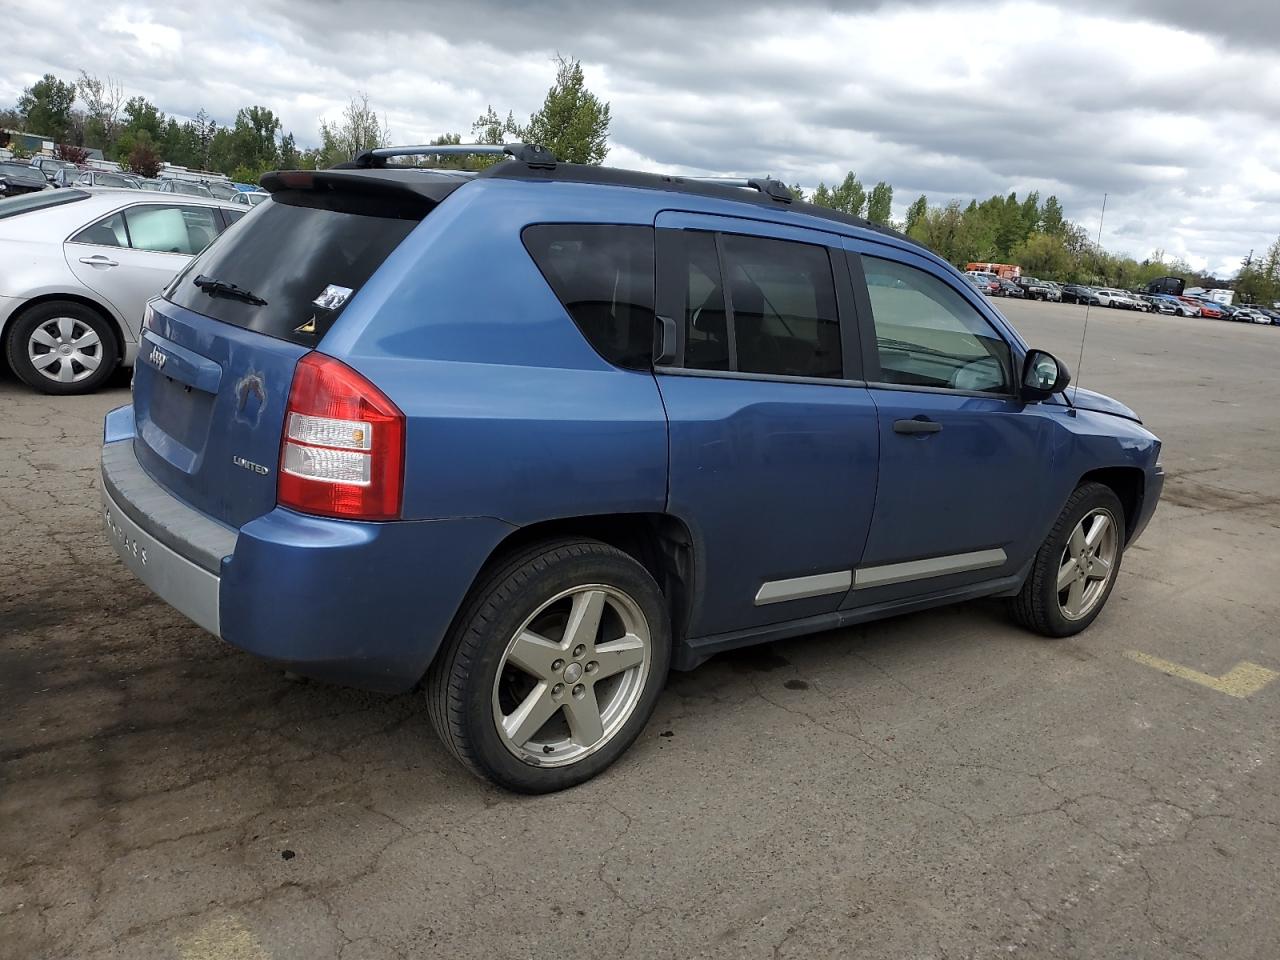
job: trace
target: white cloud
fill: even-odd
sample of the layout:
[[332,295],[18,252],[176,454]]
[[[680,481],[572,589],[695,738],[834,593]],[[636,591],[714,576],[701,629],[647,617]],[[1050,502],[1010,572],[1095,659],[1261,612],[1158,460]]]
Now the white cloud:
[[10,14],[0,105],[47,71],[69,79],[81,68],[120,79],[129,95],[145,95],[167,112],[189,117],[203,106],[222,124],[249,103],[271,107],[303,145],[317,140],[319,118],[336,116],[353,93],[366,91],[399,142],[418,142],[446,131],[468,132],[471,121],[490,104],[523,117],[536,108],[551,80],[557,51],[582,58],[590,87],[613,104],[612,163],[673,172],[771,174],[810,186],[854,170],[868,183],[884,178],[895,186],[898,211],[923,191],[934,201],[1033,190],[1057,194],[1071,217],[1093,232],[1103,193],[1109,194],[1103,244],[1143,256],[1157,249],[1228,273],[1251,248],[1263,249],[1280,228],[1280,69],[1280,3],[1245,17],[1217,8],[1211,25],[1194,0],[1011,0],[1001,3],[858,0],[779,9],[728,2],[553,0],[534,5],[498,0],[441,0],[427,8],[411,0],[370,0],[364,3],[229,0],[217,8],[100,0],[91,18],[50,17],[47,3],[18,0]]

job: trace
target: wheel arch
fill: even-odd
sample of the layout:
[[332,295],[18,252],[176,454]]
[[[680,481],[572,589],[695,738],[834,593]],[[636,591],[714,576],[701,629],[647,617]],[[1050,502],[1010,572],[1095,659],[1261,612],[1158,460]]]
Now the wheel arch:
[[1084,474],[1076,484],[1077,488],[1085,483],[1096,482],[1108,487],[1115,493],[1120,502],[1125,513],[1126,545],[1132,537],[1143,503],[1146,479],[1142,469],[1134,466],[1119,466],[1094,469]]
[[475,579],[479,583],[486,572],[511,554],[542,542],[571,537],[580,537],[599,540],[631,556],[653,576],[667,601],[671,617],[673,643],[678,644],[687,637],[693,606],[695,563],[695,540],[687,525],[675,516],[665,513],[628,513],[566,517],[537,522],[517,528],[495,547]]

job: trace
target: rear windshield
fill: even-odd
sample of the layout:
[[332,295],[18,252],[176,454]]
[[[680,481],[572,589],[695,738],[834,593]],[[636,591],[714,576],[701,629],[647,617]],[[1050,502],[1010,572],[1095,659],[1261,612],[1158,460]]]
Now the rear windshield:
[[[177,277],[166,295],[175,304],[236,326],[311,347],[322,338],[354,295],[417,224],[421,214],[406,217],[406,211],[360,199],[356,202],[337,197],[285,191],[274,194],[274,202],[261,205],[215,242]],[[195,285],[198,276],[235,285],[267,303],[257,304]]]
[[57,206],[85,199],[90,194],[76,189],[64,188],[64,189],[44,191],[0,199],[0,220],[35,210]]

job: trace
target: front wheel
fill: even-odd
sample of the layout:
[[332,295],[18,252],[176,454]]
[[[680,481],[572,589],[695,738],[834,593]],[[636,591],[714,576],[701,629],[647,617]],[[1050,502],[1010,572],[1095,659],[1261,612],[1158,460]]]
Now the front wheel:
[[1058,519],[1037,553],[1026,581],[1011,605],[1014,618],[1023,626],[1048,637],[1063,637],[1076,634],[1087,628],[1100,613],[1114,586],[1122,558],[1125,532],[1123,507],[1115,493],[1106,485],[1090,482],[1079,486],[1067,501]]
[[497,565],[474,590],[428,674],[427,696],[432,725],[451,752],[474,773],[513,791],[544,794],[582,783],[609,767],[635,740],[653,712],[666,678],[670,656],[670,627],[666,603],[651,574],[628,554],[594,540],[561,540],[528,549]]

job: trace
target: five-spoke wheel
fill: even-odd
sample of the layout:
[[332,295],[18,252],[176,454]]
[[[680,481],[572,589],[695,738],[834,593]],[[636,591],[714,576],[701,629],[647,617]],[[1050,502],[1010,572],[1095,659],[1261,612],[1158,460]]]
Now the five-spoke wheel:
[[636,601],[617,588],[595,583],[569,588],[541,605],[518,631],[507,646],[493,689],[493,715],[507,746],[516,756],[550,765],[571,763],[604,745],[627,722],[643,690],[650,663],[651,632]]
[[650,573],[630,555],[596,540],[575,539],[546,542],[507,555],[482,575],[427,675],[427,697],[432,722],[444,743],[472,771],[510,789],[539,794],[586,781],[614,762],[634,741],[652,713],[665,680],[671,653],[668,605]]
[[1021,624],[1046,636],[1059,637],[1076,634],[1086,628],[1100,613],[1115,583],[1123,553],[1125,533],[1124,509],[1114,491],[1101,483],[1087,482],[1078,487],[1068,499],[1059,517],[1034,558],[1031,569],[1018,595],[1011,603],[1012,613]]

